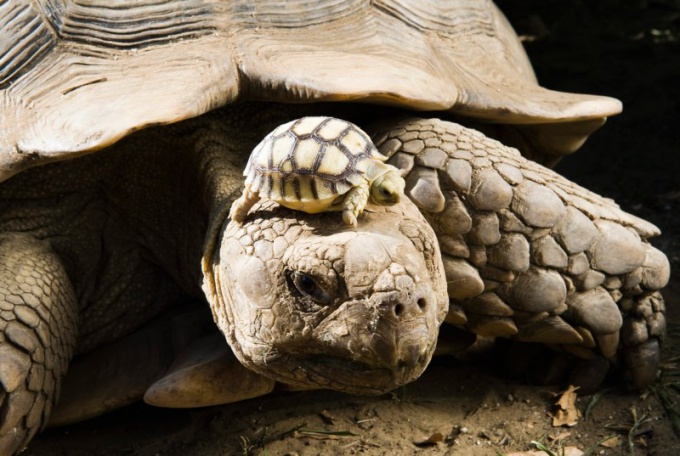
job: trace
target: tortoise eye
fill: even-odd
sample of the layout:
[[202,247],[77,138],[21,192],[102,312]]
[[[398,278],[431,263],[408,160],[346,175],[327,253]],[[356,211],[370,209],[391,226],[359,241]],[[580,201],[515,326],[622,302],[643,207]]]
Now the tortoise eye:
[[382,187],[379,192],[383,204],[395,204],[399,201],[399,197],[398,193],[388,188]]
[[331,300],[331,296],[322,288],[318,284],[311,276],[295,270],[291,275],[292,281],[297,291],[305,297],[309,298],[315,302],[322,305],[328,305]]

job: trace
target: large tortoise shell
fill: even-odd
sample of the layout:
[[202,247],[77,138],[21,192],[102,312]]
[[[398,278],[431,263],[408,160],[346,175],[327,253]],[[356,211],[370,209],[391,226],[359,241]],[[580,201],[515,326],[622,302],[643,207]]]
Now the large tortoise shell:
[[[358,101],[401,106],[415,110],[448,110],[470,117],[517,126],[551,154],[572,153],[590,133],[622,108],[616,99],[551,91],[539,87],[520,41],[503,15],[490,0],[468,1],[409,0],[287,1],[284,9],[279,1],[265,0],[14,0],[0,3],[0,181],[28,167],[51,161],[67,159],[104,148],[131,132],[152,125],[167,124],[198,115],[240,99],[270,100],[287,102],[320,101]],[[567,129],[558,127],[563,122],[572,123]]]

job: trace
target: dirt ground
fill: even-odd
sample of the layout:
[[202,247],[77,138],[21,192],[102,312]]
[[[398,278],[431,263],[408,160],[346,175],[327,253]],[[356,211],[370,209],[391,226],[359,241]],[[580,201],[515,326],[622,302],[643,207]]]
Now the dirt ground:
[[535,440],[560,455],[563,447],[575,446],[590,455],[680,455],[680,439],[673,431],[670,418],[654,391],[665,391],[680,355],[680,181],[675,173],[680,172],[680,43],[680,0],[570,0],[507,0],[498,2],[521,34],[527,37],[526,46],[542,84],[553,89],[610,95],[624,101],[624,114],[611,120],[577,154],[559,165],[558,171],[596,192],[616,199],[625,209],[657,224],[665,233],[653,242],[670,257],[674,275],[665,296],[672,326],[665,348],[665,375],[650,393],[628,391],[613,379],[594,396],[577,398],[576,407],[583,415],[574,427],[552,427],[550,417],[558,387],[526,386],[473,364],[448,358],[435,360],[420,380],[393,393],[375,398],[354,397],[332,392],[281,392],[241,403],[198,410],[159,410],[140,404],[79,425],[48,430],[33,441],[25,455],[168,455],[388,455],[397,454],[496,455],[537,449]]

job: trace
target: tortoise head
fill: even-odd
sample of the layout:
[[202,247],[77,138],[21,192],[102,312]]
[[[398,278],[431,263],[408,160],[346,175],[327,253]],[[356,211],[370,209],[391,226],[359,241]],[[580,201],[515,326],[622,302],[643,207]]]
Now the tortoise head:
[[374,174],[368,178],[371,182],[370,191],[370,198],[373,203],[380,205],[393,205],[399,203],[404,193],[405,186],[405,182],[399,170],[393,166],[377,161],[371,167],[370,173]]
[[259,217],[247,220],[242,226],[230,222],[217,236],[213,247],[204,257],[205,290],[211,304],[216,321],[239,360],[248,368],[279,381],[299,385],[328,388],[359,394],[379,394],[416,379],[428,364],[435,346],[439,328],[448,309],[445,279],[438,246],[433,232],[410,200],[391,207],[373,206],[365,213],[366,221],[357,229],[350,229],[334,214],[311,215],[264,202],[258,210]]

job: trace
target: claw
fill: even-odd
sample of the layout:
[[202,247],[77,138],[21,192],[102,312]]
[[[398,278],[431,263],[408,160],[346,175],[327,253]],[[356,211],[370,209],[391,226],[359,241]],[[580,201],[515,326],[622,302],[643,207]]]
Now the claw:
[[345,210],[344,210],[342,215],[344,223],[351,226],[356,228],[358,224],[357,217],[358,216],[354,214],[352,210],[347,209]]

